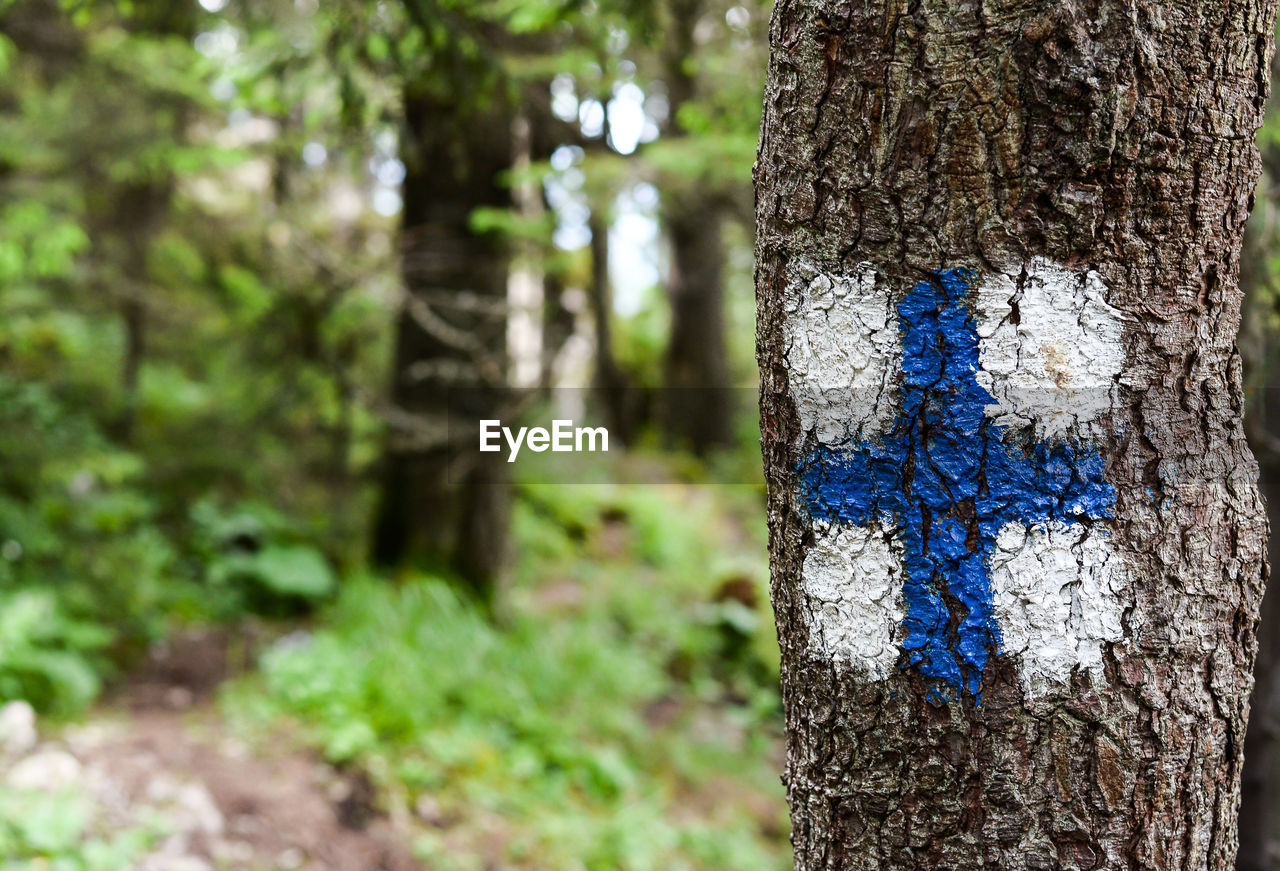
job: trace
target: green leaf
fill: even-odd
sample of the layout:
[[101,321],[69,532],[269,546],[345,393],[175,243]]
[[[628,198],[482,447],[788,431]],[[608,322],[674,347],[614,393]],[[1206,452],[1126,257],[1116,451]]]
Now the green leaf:
[[292,546],[268,546],[252,557],[252,572],[262,584],[277,594],[313,599],[323,598],[333,591],[336,585],[336,579],[328,563],[318,551],[311,547],[296,545]]

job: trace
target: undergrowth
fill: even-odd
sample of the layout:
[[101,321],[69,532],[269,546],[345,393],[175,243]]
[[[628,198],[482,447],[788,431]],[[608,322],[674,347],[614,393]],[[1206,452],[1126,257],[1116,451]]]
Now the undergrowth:
[[384,809],[419,819],[418,852],[434,867],[467,869],[487,866],[596,871],[663,869],[762,869],[787,867],[785,809],[777,777],[779,731],[775,644],[764,595],[763,532],[736,519],[758,515],[758,494],[754,490],[668,483],[651,485],[521,486],[515,516],[517,563],[497,617],[490,621],[437,577],[421,576],[395,582],[369,575],[347,581],[312,633],[286,636],[262,655],[259,672],[225,695],[227,709],[240,727],[267,735],[293,734],[322,749],[331,763],[367,773],[380,787]]
[[137,868],[140,859],[165,833],[159,822],[121,828],[107,825],[95,803],[79,791],[0,790],[0,867],[6,871],[128,871]]

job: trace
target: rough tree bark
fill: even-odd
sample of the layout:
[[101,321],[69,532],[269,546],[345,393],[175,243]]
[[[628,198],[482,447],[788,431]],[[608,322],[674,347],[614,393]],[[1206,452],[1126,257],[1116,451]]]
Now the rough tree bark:
[[1259,167],[1254,141],[1268,87],[1275,7],[1271,0],[1066,0],[1060,3],[780,0],[774,12],[757,181],[758,348],[773,580],[788,735],[787,782],[797,869],[1228,869],[1234,861],[1241,758],[1265,566],[1266,522],[1241,424],[1238,273],[1241,237]]
[[383,465],[381,499],[374,529],[373,561],[383,567],[411,563],[445,568],[486,600],[505,555],[509,495],[501,462],[484,463],[474,451],[458,449],[449,439],[475,436],[472,427],[480,419],[499,418],[506,379],[506,299],[509,255],[501,241],[472,229],[471,217],[476,208],[510,208],[511,194],[499,176],[512,165],[511,111],[505,101],[493,97],[487,105],[450,103],[409,90],[405,98],[406,126],[413,139],[407,143],[401,240],[405,300],[397,327],[392,393],[394,411]]

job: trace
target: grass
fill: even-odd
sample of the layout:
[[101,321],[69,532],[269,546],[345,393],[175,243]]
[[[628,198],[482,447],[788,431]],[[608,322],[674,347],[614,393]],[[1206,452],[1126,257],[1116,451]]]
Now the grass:
[[419,819],[417,850],[433,867],[466,869],[487,867],[598,871],[789,868],[784,802],[777,775],[780,728],[776,690],[776,646],[763,592],[765,577],[763,531],[738,519],[759,516],[758,493],[750,489],[663,483],[650,485],[522,485],[515,513],[516,565],[497,620],[490,623],[439,579],[424,576],[395,583],[374,576],[347,580],[337,601],[320,615],[315,632],[283,638],[262,657],[259,672],[225,694],[227,710],[244,728],[296,733],[338,765],[360,767],[378,783],[389,810]]

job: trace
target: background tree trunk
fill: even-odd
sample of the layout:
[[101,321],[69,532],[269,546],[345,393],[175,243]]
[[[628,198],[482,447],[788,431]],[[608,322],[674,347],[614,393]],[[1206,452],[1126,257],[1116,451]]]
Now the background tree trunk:
[[[1226,869],[1234,862],[1241,758],[1264,568],[1265,518],[1241,424],[1238,273],[1241,237],[1259,167],[1254,141],[1267,89],[1275,6],[1269,2],[917,3],[873,4],[783,0],[775,7],[757,180],[758,339],[773,578],[788,734],[787,780],[797,869],[1062,868]],[[1048,486],[1045,466],[1028,486],[1071,491],[1084,473],[1084,452],[1097,450],[1113,505],[1082,523],[1066,565],[1045,563],[1026,576],[1046,588],[1002,601],[995,565],[1008,556],[985,515],[996,449],[1023,460],[1052,424],[1051,410],[1032,415],[1034,425],[1005,432],[979,409],[972,443],[955,442],[949,462],[975,465],[977,493],[935,508],[863,523],[864,552],[839,562],[834,530],[854,528],[830,512],[824,478],[800,480],[800,468],[839,477],[838,451],[874,451],[880,399],[901,416],[903,397],[926,393],[921,430],[892,431],[937,451],[934,410],[954,411],[956,401],[902,371],[827,407],[803,368],[830,346],[852,391],[902,342],[902,361],[942,358],[943,376],[978,326],[1021,352],[1015,374],[1032,375],[1033,404],[1099,361],[1105,324],[1115,327],[1117,369],[1095,386],[1109,401],[1091,428],[1073,427],[1051,449],[1074,459],[1072,483]],[[1039,669],[1055,650],[1018,644],[1014,611],[1047,613],[1065,607],[1058,631],[1076,659],[1065,675]],[[924,500],[925,478],[951,472],[908,463],[900,472],[908,500]],[[1037,329],[1063,312],[1076,343],[1041,342]],[[983,396],[1006,376],[983,368],[978,387],[957,375],[953,385]],[[1086,540],[1115,554],[1102,585]],[[926,318],[936,317],[942,345],[912,343]],[[976,574],[913,574],[919,565],[968,565]],[[873,618],[886,622],[887,648],[866,644]],[[1058,309],[1045,303],[1055,287],[1075,287]],[[1028,518],[1027,542],[1056,522]],[[934,623],[920,623],[922,601],[942,611]],[[950,299],[920,313],[921,297]]]
[[[722,235],[723,207],[719,193],[698,185],[694,189],[665,191],[661,217],[670,243],[670,268],[668,294],[671,310],[670,340],[665,363],[662,427],[674,440],[700,454],[730,442],[729,376],[724,317],[724,241]],[[698,83],[691,66],[698,51],[694,33],[706,9],[705,0],[671,0],[667,25],[670,38],[663,56],[670,114],[668,138],[687,136],[679,118],[680,110],[697,97]]]
[[669,293],[672,314],[670,340],[667,358],[664,400],[666,432],[698,453],[729,443],[731,416],[728,366],[724,318],[724,248],[721,230],[722,218],[714,206],[695,208],[675,206],[664,213],[671,246],[671,269]]
[[609,219],[604,202],[593,203],[589,224],[591,236],[590,249],[591,274],[588,295],[595,343],[594,354],[593,391],[601,406],[610,430],[625,445],[634,437],[633,427],[634,421],[630,409],[627,375],[616,361],[612,333],[613,301],[609,267]]
[[120,258],[119,285],[108,290],[119,297],[124,339],[121,382],[122,390],[122,406],[117,425],[119,437],[127,443],[132,438],[140,402],[140,378],[146,354],[147,300],[149,289],[149,257],[154,238],[162,229],[169,210],[172,179],[164,178],[153,181],[121,186],[103,185],[107,192],[105,206],[94,218],[93,225],[99,250],[108,258],[114,253]]
[[[1280,177],[1280,150],[1273,142],[1262,149],[1263,177],[1258,187],[1260,199],[1245,231],[1239,283],[1245,295],[1239,346],[1243,361],[1247,407],[1246,428],[1250,446],[1260,465],[1259,487],[1266,503],[1270,529],[1280,528],[1280,436],[1271,402],[1276,375],[1277,335],[1272,325],[1276,304],[1270,253],[1277,240],[1274,225],[1277,205],[1274,180]],[[1280,808],[1276,777],[1280,763],[1276,750],[1277,729],[1280,722],[1280,682],[1276,667],[1280,656],[1280,598],[1272,586],[1262,600],[1254,688],[1244,750],[1239,826],[1240,842],[1237,871],[1270,871],[1276,865],[1270,850],[1280,832]],[[1273,534],[1268,545],[1269,563],[1276,566],[1280,542]],[[1273,57],[1271,79],[1274,90],[1276,65]]]
[[510,208],[511,195],[498,176],[512,165],[511,113],[501,100],[491,98],[488,105],[452,105],[413,91],[406,94],[406,173],[401,241],[406,299],[397,329],[392,396],[395,412],[384,462],[381,498],[374,534],[373,560],[382,567],[410,563],[445,568],[486,599],[504,557],[509,496],[502,461],[459,463],[459,456],[476,457],[475,451],[450,451],[450,438],[473,437],[478,419],[499,418],[506,373],[506,306],[508,254],[501,240],[471,228],[472,213],[481,207]]
[[[1271,871],[1275,866],[1270,847],[1276,843],[1278,826],[1276,770],[1280,760],[1276,759],[1277,715],[1280,710],[1280,682],[1276,667],[1280,654],[1280,599],[1273,587],[1263,599],[1255,673],[1256,678],[1245,741],[1239,825],[1240,843],[1237,871]],[[1260,489],[1268,507],[1268,518],[1271,529],[1280,528],[1280,457],[1263,449],[1260,461],[1261,471]],[[1274,565],[1280,556],[1274,535],[1268,546],[1269,561]]]

